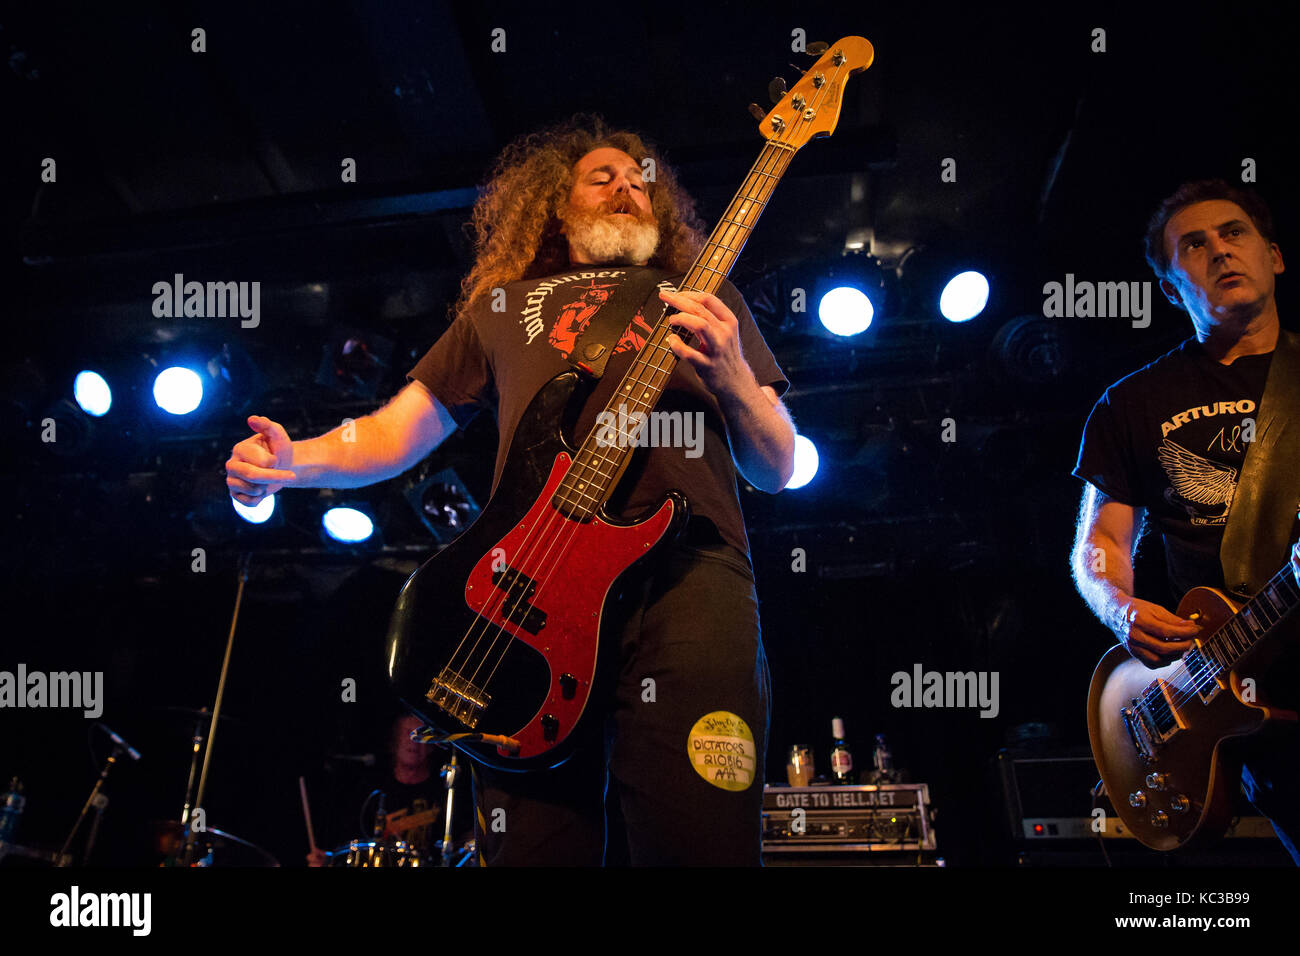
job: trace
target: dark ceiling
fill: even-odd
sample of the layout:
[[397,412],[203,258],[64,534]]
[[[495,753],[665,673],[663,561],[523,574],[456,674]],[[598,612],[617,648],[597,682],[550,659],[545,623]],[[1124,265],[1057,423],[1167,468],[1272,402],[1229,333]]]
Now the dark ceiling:
[[[69,501],[60,479],[86,494],[145,496],[161,474],[190,476],[158,521],[193,515],[198,500],[223,509],[220,466],[249,412],[271,415],[301,438],[371,409],[402,385],[404,373],[445,326],[446,307],[469,263],[463,223],[490,160],[508,140],[580,109],[641,130],[663,147],[708,220],[718,216],[761,146],[747,103],[767,104],[767,81],[812,62],[790,48],[799,30],[809,43],[859,33],[875,44],[876,63],[849,83],[836,135],[801,150],[733,274],[794,386],[786,398],[802,428],[823,446],[828,483],[816,500],[748,495],[746,505],[761,527],[797,528],[902,515],[932,520],[937,501],[956,508],[975,457],[945,462],[931,449],[938,421],[951,414],[1005,443],[1010,469],[998,481],[1042,480],[1073,495],[1067,465],[1090,402],[1106,383],[1185,336],[1185,317],[1157,303],[1153,325],[1042,318],[1042,283],[1066,275],[1113,281],[1148,280],[1138,241],[1149,209],[1182,178],[1238,174],[1248,156],[1285,232],[1296,211],[1296,188],[1285,178],[1295,63],[1281,21],[1235,12],[1229,22],[1116,8],[941,9],[908,5],[801,4],[786,10],[746,3],[607,7],[397,2],[165,3],[121,9],[33,6],[0,20],[0,41],[7,53],[3,205],[8,223],[3,265],[12,338],[7,379],[8,482]],[[912,248],[978,257],[995,283],[990,310],[969,328],[953,328],[901,297],[860,342],[830,342],[784,306],[791,287],[810,283],[817,263],[840,257],[850,231],[866,229],[887,264]],[[148,364],[189,350],[199,358],[233,347],[253,370],[215,411],[179,428],[143,414],[100,422],[75,456],[52,456],[34,426],[79,368],[98,361],[132,382],[142,400]],[[154,319],[151,285],[176,275],[261,280],[263,325],[250,331],[216,320]],[[366,335],[390,350],[373,390],[347,393],[316,381],[323,353],[343,335]],[[464,452],[467,482],[485,493],[480,461],[494,445],[485,425],[445,448],[449,461]],[[392,540],[417,548],[429,543],[417,524],[392,530]],[[932,476],[920,484],[887,480],[898,469]],[[340,181],[344,158],[356,160],[356,183]],[[57,182],[40,182],[45,158],[57,162]],[[945,158],[956,160],[956,182],[940,181]],[[193,29],[205,31],[206,52],[191,51]]]

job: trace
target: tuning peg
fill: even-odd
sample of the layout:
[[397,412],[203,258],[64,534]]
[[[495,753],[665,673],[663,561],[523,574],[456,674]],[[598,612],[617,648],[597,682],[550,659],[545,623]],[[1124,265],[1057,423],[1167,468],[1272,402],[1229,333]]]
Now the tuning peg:
[[777,76],[769,83],[768,90],[769,96],[774,104],[779,102],[785,95],[787,91],[787,86],[784,78]]
[[807,45],[804,52],[808,55],[816,57],[821,55],[829,49],[829,44],[820,41]]
[[764,121],[766,114],[756,103],[750,103],[748,106],[748,110],[753,117],[758,121]]

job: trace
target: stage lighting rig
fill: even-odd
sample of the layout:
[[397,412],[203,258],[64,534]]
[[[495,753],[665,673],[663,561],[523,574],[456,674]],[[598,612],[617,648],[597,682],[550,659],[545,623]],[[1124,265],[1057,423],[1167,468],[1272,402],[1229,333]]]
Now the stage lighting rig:
[[481,509],[453,468],[447,468],[434,472],[426,465],[408,482],[404,492],[405,498],[420,520],[440,544],[449,543],[476,519]]
[[994,273],[991,265],[983,255],[940,244],[933,246],[912,246],[899,258],[896,269],[903,308],[911,319],[926,320],[939,316],[952,323],[966,323],[986,313],[995,292],[993,287]]
[[317,383],[348,397],[363,399],[375,399],[380,384],[389,369],[394,350],[394,342],[383,336],[353,328],[336,330],[323,348],[322,360],[317,373]]
[[[838,340],[859,337],[881,319],[890,303],[892,274],[874,257],[865,251],[854,251],[823,259],[810,260],[782,268],[777,283],[783,313],[804,333]],[[758,298],[758,306],[761,312],[767,302],[762,293],[772,283],[769,277]],[[775,300],[775,290],[768,290],[768,298]]]

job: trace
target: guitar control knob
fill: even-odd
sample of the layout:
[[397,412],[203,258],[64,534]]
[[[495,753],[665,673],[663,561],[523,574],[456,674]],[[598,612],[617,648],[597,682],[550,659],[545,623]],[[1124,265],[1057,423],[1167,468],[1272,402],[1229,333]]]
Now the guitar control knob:
[[1137,792],[1130,793],[1128,798],[1130,806],[1136,808],[1143,808],[1146,804],[1146,795],[1141,791],[1135,791]]
[[564,673],[559,677],[559,682],[563,699],[570,700],[575,697],[577,685],[577,680],[575,676],[568,673]]
[[1164,811],[1156,811],[1151,816],[1150,821],[1152,826],[1161,829],[1168,827],[1168,814]]
[[1147,787],[1154,790],[1164,790],[1168,779],[1167,774],[1157,772],[1153,772],[1146,775],[1145,782]]
[[558,735],[559,721],[552,715],[548,714],[541,717],[541,722],[544,739],[549,742],[554,741]]
[[1172,811],[1179,812],[1187,812],[1190,808],[1190,800],[1186,795],[1180,794],[1176,794],[1171,797],[1170,802],[1170,807]]

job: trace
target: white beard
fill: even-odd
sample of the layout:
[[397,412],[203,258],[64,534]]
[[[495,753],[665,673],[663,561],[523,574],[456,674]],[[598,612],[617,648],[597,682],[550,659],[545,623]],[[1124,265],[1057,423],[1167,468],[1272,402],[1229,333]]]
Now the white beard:
[[659,243],[659,231],[657,222],[610,215],[580,216],[564,219],[567,237],[572,252],[598,264],[621,263],[644,264],[652,257]]

